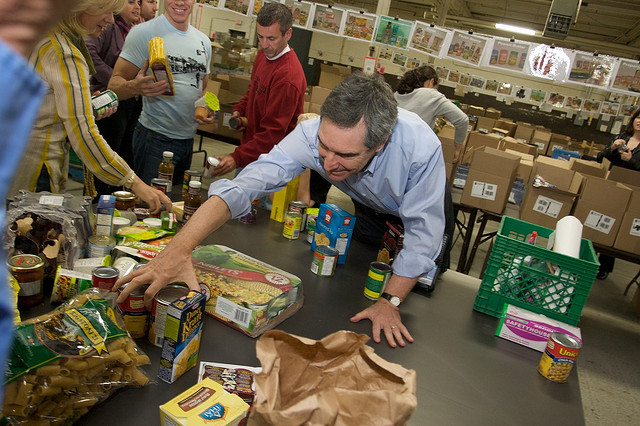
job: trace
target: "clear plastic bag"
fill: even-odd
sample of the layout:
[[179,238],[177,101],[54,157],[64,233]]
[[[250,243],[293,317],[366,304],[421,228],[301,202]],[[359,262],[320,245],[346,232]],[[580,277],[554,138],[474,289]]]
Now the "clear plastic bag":
[[139,367],[150,363],[149,359],[137,346],[126,330],[121,317],[113,310],[116,294],[108,291],[93,288],[83,292],[51,312],[17,324],[15,328],[15,336],[6,370],[5,394],[2,412],[10,424],[58,423],[70,424],[82,416],[94,405],[108,398],[115,390],[125,386],[143,386],[149,383],[149,376]]

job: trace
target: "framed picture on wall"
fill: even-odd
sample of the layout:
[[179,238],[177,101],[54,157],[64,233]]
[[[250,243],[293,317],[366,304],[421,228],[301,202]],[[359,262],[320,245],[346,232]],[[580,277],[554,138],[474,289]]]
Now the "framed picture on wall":
[[548,101],[551,106],[559,108],[564,106],[566,96],[558,93],[551,93],[549,97]]
[[462,73],[460,75],[460,80],[459,82],[460,84],[465,86],[469,86],[471,82],[471,76],[470,74]]
[[620,110],[620,104],[615,102],[603,101],[602,104],[600,111],[601,114],[616,115],[618,115]]
[[253,0],[224,0],[223,8],[243,15],[247,16],[250,10],[253,10],[252,7]]
[[592,99],[585,99],[582,106],[582,110],[589,113],[599,113],[601,108],[601,101],[594,100]]
[[407,56],[402,54],[398,52],[396,52],[393,57],[393,58],[392,62],[397,65],[401,66],[405,66],[407,61]]
[[531,95],[531,89],[527,87],[523,86],[515,86],[513,93],[514,98],[521,101],[529,100]]
[[362,12],[346,11],[346,18],[343,33],[344,36],[361,40],[372,41],[374,32],[376,27],[377,15],[373,14],[366,14]]
[[405,49],[413,27],[413,22],[387,16],[381,16],[378,21],[378,26],[376,31],[375,42],[386,45]]
[[313,16],[314,8],[315,4],[310,2],[301,1],[295,0],[285,0],[284,4],[291,10],[293,18],[293,26],[309,29],[311,21],[310,17]]
[[408,46],[411,49],[419,51],[435,57],[440,57],[444,54],[444,49],[450,37],[451,31],[446,30],[435,26],[431,24],[427,24],[422,22],[416,21],[410,39]]
[[547,92],[543,90],[537,89],[531,89],[531,93],[530,94],[529,99],[536,102],[544,102],[546,98],[547,94]]
[[388,61],[392,61],[393,55],[394,52],[391,49],[385,48],[381,49],[380,49],[378,57],[379,59]]
[[597,87],[608,87],[610,82],[615,64],[615,58],[610,56],[603,55],[599,55],[591,53],[577,52],[572,62],[568,79],[569,81]]
[[526,63],[526,60],[530,46],[530,44],[521,42],[515,42],[505,39],[493,39],[489,48],[490,53],[484,61],[483,65],[510,71],[522,72]]
[[488,40],[487,38],[475,36],[475,35],[459,31],[453,31],[449,45],[445,57],[471,65],[478,66],[483,56],[483,52]]
[[637,105],[627,104],[623,104],[622,106],[621,104],[620,115],[621,115],[629,117],[633,115],[633,113],[640,107]]
[[460,73],[457,71],[450,71],[448,77],[448,81],[455,83],[458,83],[460,80]]
[[443,81],[447,80],[449,75],[449,71],[447,68],[441,67],[437,67],[436,69],[436,73],[438,76],[439,80]]
[[333,8],[331,6],[327,6],[316,4],[313,19],[311,26],[312,29],[336,35],[340,34],[343,23],[343,19],[345,16],[345,12],[343,9]]
[[471,76],[471,79],[469,85],[472,87],[479,89],[484,89],[486,83],[486,79],[478,76]]
[[511,95],[512,93],[513,88],[512,84],[508,83],[500,82],[497,91],[498,94],[505,95]]
[[408,57],[406,63],[406,68],[410,70],[413,69],[417,68],[420,66],[421,62],[419,59],[412,57]]
[[611,81],[611,88],[614,89],[637,93],[640,92],[640,62],[626,59],[620,59],[617,69],[614,76]]
[[493,92],[497,92],[497,90],[499,86],[499,82],[496,80],[487,80],[486,84],[485,85],[485,90]]
[[567,96],[565,99],[565,108],[568,108],[574,110],[579,110],[583,107],[582,106],[583,99],[578,97],[572,96]]

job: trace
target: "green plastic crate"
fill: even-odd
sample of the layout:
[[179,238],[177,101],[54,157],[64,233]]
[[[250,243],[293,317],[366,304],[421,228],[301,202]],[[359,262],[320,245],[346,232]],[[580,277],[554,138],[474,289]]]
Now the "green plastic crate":
[[599,264],[591,242],[582,238],[579,259],[554,252],[539,245],[534,245],[527,243],[533,231],[537,232],[539,239],[548,239],[553,230],[503,215],[474,306],[475,310],[497,317],[502,314],[504,305],[508,303],[572,325],[577,325],[598,270]]

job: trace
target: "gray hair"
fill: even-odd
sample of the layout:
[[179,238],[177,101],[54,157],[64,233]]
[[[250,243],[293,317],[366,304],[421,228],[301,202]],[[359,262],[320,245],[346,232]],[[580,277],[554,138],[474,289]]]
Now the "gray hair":
[[264,3],[257,16],[256,23],[263,27],[268,27],[276,23],[279,24],[282,35],[285,35],[286,31],[292,28],[292,14],[288,7],[283,4],[274,2]]
[[321,107],[321,119],[326,119],[341,128],[354,128],[362,119],[366,125],[367,131],[365,138],[365,146],[370,150],[375,149],[388,138],[397,120],[397,104],[391,88],[380,75],[366,75],[360,72],[356,72],[343,79],[330,93]]

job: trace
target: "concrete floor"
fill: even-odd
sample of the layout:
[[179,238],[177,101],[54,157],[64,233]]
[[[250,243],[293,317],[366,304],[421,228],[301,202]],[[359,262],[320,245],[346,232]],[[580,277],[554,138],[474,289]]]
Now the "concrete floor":
[[[626,286],[639,270],[640,266],[624,261],[617,260],[614,272],[604,281],[596,280],[593,284],[579,323],[584,343],[578,359],[577,378],[574,371],[569,380],[579,379],[586,426],[607,425],[636,425],[640,420],[640,376],[637,363],[640,362],[640,319],[632,305],[632,299],[637,287],[633,287],[625,297],[623,293]],[[229,144],[204,138],[203,147],[209,156],[231,153],[235,147]],[[479,249],[469,275],[479,278],[489,244],[485,242]],[[349,198],[335,188],[331,188],[328,202],[333,202],[352,212],[352,205]],[[461,244],[461,237],[456,230],[451,258],[451,268],[455,271]],[[194,153],[192,169],[201,169],[203,165],[204,153]],[[76,182],[69,182],[69,192],[81,191],[81,185]],[[540,407],[540,423],[544,425],[544,407]],[[489,222],[486,230],[497,229],[497,224]],[[207,188],[212,179],[205,179],[203,187]],[[193,149],[198,149],[198,136]]]

